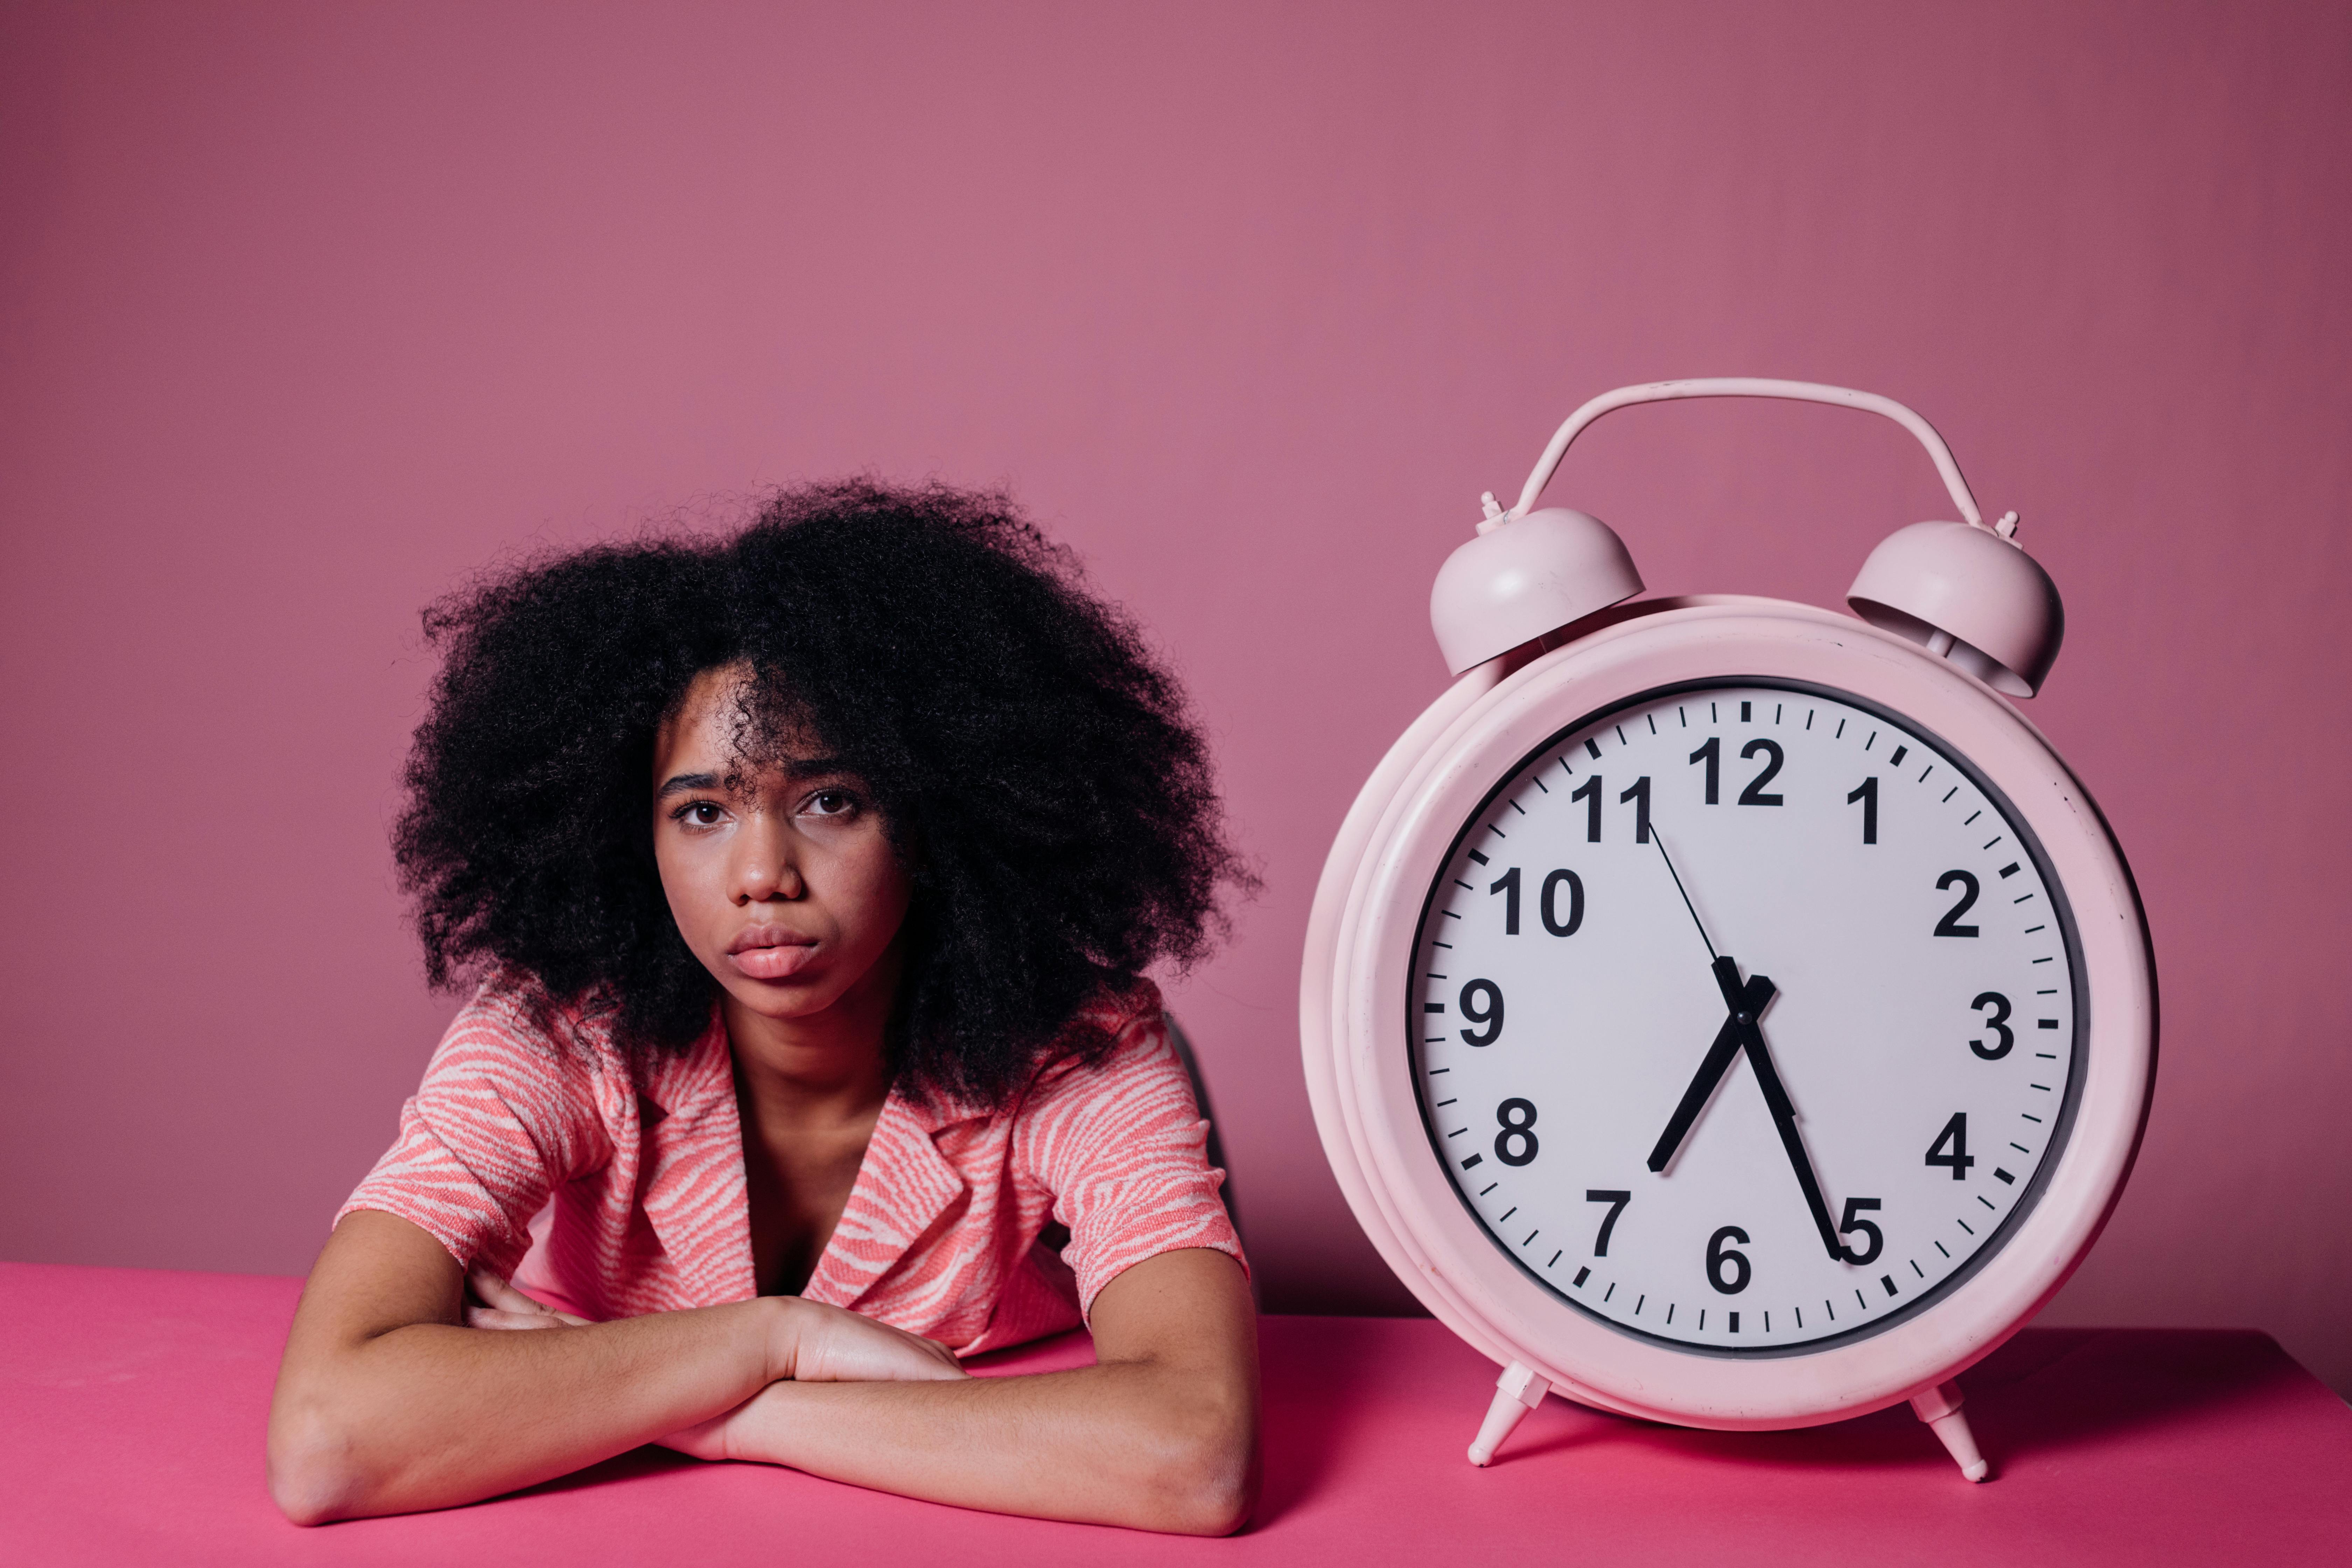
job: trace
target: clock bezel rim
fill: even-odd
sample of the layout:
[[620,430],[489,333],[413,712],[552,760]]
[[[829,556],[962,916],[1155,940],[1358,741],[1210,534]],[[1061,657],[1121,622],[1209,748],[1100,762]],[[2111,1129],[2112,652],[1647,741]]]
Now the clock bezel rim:
[[[1597,618],[1594,630],[1519,668],[1474,670],[1439,700],[1381,764],[1343,827],[1318,895],[1302,992],[1302,1026],[1319,1131],[1343,1190],[1374,1243],[1408,1288],[1454,1331],[1497,1362],[1521,1361],[1570,1396],[1629,1414],[1704,1426],[1760,1430],[1833,1420],[1895,1403],[1964,1370],[2024,1324],[2080,1262],[2119,1196],[2144,1126],[2155,1057],[2155,990],[2144,915],[2118,847],[2081,784],[2029,721],[1986,686],[1897,637],[1810,605],[1760,598],[1710,596],[1627,606]],[[1473,798],[1559,721],[1529,711],[1589,713],[1634,691],[1688,679],[1725,680],[1729,671],[1806,679],[1877,701],[1939,737],[2002,788],[2044,847],[2074,906],[2086,984],[2098,1008],[2074,1131],[2036,1214],[1990,1268],[1918,1318],[1862,1342],[1790,1357],[1737,1360],[1644,1344],[1568,1312],[1499,1256],[1465,1214],[1422,1136],[1417,1098],[1401,1072],[1391,1086],[1407,1115],[1382,1114],[1379,1037],[1418,917],[1420,891]],[[1433,836],[1427,824],[1449,788],[1462,799]],[[1432,836],[1438,841],[1400,879],[1399,858]],[[1500,754],[1475,783],[1467,766],[1491,750]]]
[[[2007,795],[1946,738],[1883,703],[1842,689],[1769,675],[1745,674],[1687,681],[1635,692],[1564,723],[1528,750],[1487,790],[1457,829],[1423,895],[1411,951],[1418,953],[1435,900],[1464,841],[1473,835],[1496,798],[1536,761],[1581,731],[1636,707],[1682,694],[1746,689],[1792,692],[1837,702],[1872,714],[1937,753],[1987,797],[2024,847],[2049,896],[2067,958],[2074,1019],[2065,1088],[2042,1154],[2016,1202],[1958,1268],[1927,1291],[1895,1309],[1836,1332],[1790,1343],[1738,1346],[1696,1342],[1633,1327],[1579,1300],[1514,1252],[1476,1210],[1452,1164],[1440,1159],[1456,1199],[1496,1250],[1556,1301],[1621,1334],[1685,1354],[1752,1360],[1811,1356],[1890,1331],[1958,1291],[2011,1242],[2044,1194],[2071,1140],[2089,1055],[2092,1008],[2072,903],[2036,833]],[[1432,1151],[1442,1154],[1439,1130],[1431,1119],[1418,1073],[1424,1046],[1407,1029],[1408,1073]],[[1402,1005],[1410,1022],[1418,986],[1409,967]]]

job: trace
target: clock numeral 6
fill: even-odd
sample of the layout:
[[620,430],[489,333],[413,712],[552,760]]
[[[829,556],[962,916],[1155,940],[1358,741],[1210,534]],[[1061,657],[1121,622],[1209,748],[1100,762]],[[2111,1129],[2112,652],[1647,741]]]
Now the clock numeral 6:
[[1997,1044],[1989,1047],[1980,1038],[1969,1041],[1971,1051],[1981,1059],[1997,1060],[2008,1056],[2014,1043],[2014,1033],[2006,1024],[2011,1014],[2011,1005],[2001,994],[1987,992],[1976,996],[1970,1005],[1971,1008],[1981,1011],[1990,1005],[1993,1010],[1985,1026],[1998,1037]]
[[1482,1047],[1493,1044],[1499,1037],[1504,1026],[1505,1004],[1501,989],[1491,980],[1477,977],[1465,984],[1459,994],[1458,1003],[1462,1015],[1482,1029],[1465,1028],[1460,1031],[1461,1037],[1470,1046]]
[[[1584,917],[1585,891],[1578,873],[1565,868],[1548,872],[1541,885],[1538,900],[1538,913],[1545,930],[1556,937],[1572,936],[1580,927]],[[1521,868],[1512,867],[1489,886],[1489,894],[1505,894],[1505,935],[1519,934]],[[1561,889],[1566,889],[1566,914],[1563,920],[1559,908]]]
[[1874,1260],[1881,1253],[1884,1238],[1881,1230],[1874,1223],[1860,1217],[1862,1211],[1876,1211],[1882,1208],[1881,1200],[1871,1198],[1848,1198],[1838,1228],[1840,1234],[1859,1232],[1867,1237],[1867,1249],[1857,1251],[1850,1243],[1844,1249],[1845,1261],[1857,1265],[1865,1265]]
[[1728,1240],[1748,1245],[1750,1238],[1744,1229],[1727,1225],[1717,1230],[1711,1238],[1706,1250],[1706,1264],[1708,1281],[1717,1292],[1728,1295],[1738,1294],[1746,1289],[1751,1278],[1750,1265],[1746,1255],[1723,1245]]
[[1924,1157],[1926,1165],[1948,1167],[1955,1181],[1965,1180],[1967,1170],[1977,1162],[1967,1151],[1967,1113],[1959,1112],[1951,1116]]
[[1531,1130],[1538,1117],[1537,1108],[1528,1100],[1519,1097],[1503,1100],[1496,1110],[1497,1122],[1502,1129],[1494,1139],[1493,1145],[1496,1155],[1505,1164],[1515,1167],[1525,1166],[1534,1161],[1539,1150],[1539,1141]]

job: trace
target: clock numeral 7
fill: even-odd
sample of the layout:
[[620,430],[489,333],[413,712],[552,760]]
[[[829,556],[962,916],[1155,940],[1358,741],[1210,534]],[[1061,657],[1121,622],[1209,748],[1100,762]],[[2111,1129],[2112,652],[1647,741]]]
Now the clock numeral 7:
[[[1555,937],[1575,935],[1584,919],[1585,891],[1578,873],[1561,868],[1547,874],[1539,890],[1538,912],[1545,930]],[[1488,886],[1489,894],[1505,894],[1505,934],[1519,935],[1521,868],[1514,866]],[[1559,896],[1564,888],[1567,895],[1567,909],[1564,920],[1559,912]]]
[[[1604,788],[1601,774],[1588,775],[1586,782],[1570,793],[1570,799],[1587,803],[1587,842],[1601,842]],[[1617,796],[1620,804],[1633,804],[1635,807],[1635,844],[1647,844],[1651,837],[1650,811],[1651,778],[1643,774]]]
[[1629,1190],[1609,1190],[1595,1189],[1587,1191],[1586,1199],[1587,1203],[1603,1203],[1610,1205],[1601,1221],[1591,1255],[1598,1258],[1606,1257],[1614,1226],[1632,1195]]

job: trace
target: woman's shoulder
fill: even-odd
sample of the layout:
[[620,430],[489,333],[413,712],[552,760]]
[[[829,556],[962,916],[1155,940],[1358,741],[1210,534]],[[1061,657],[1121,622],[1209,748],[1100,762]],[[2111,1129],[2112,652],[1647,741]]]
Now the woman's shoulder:
[[504,1079],[517,1078],[555,1089],[587,1089],[604,1079],[627,1074],[628,1061],[614,1043],[609,1025],[594,1006],[558,1001],[527,973],[501,970],[486,976],[447,1026],[426,1071],[427,1084],[439,1078],[488,1074]]

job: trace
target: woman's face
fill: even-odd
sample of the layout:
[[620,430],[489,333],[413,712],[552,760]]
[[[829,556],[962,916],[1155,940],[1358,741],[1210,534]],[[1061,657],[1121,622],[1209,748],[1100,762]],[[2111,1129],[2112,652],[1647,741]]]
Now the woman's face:
[[909,903],[908,880],[862,780],[813,749],[754,768],[734,753],[736,697],[746,673],[738,667],[703,671],[656,738],[653,801],[656,857],[668,905],[689,948],[739,1005],[769,1019],[809,1019],[848,998],[884,1017],[896,979],[894,942]]

